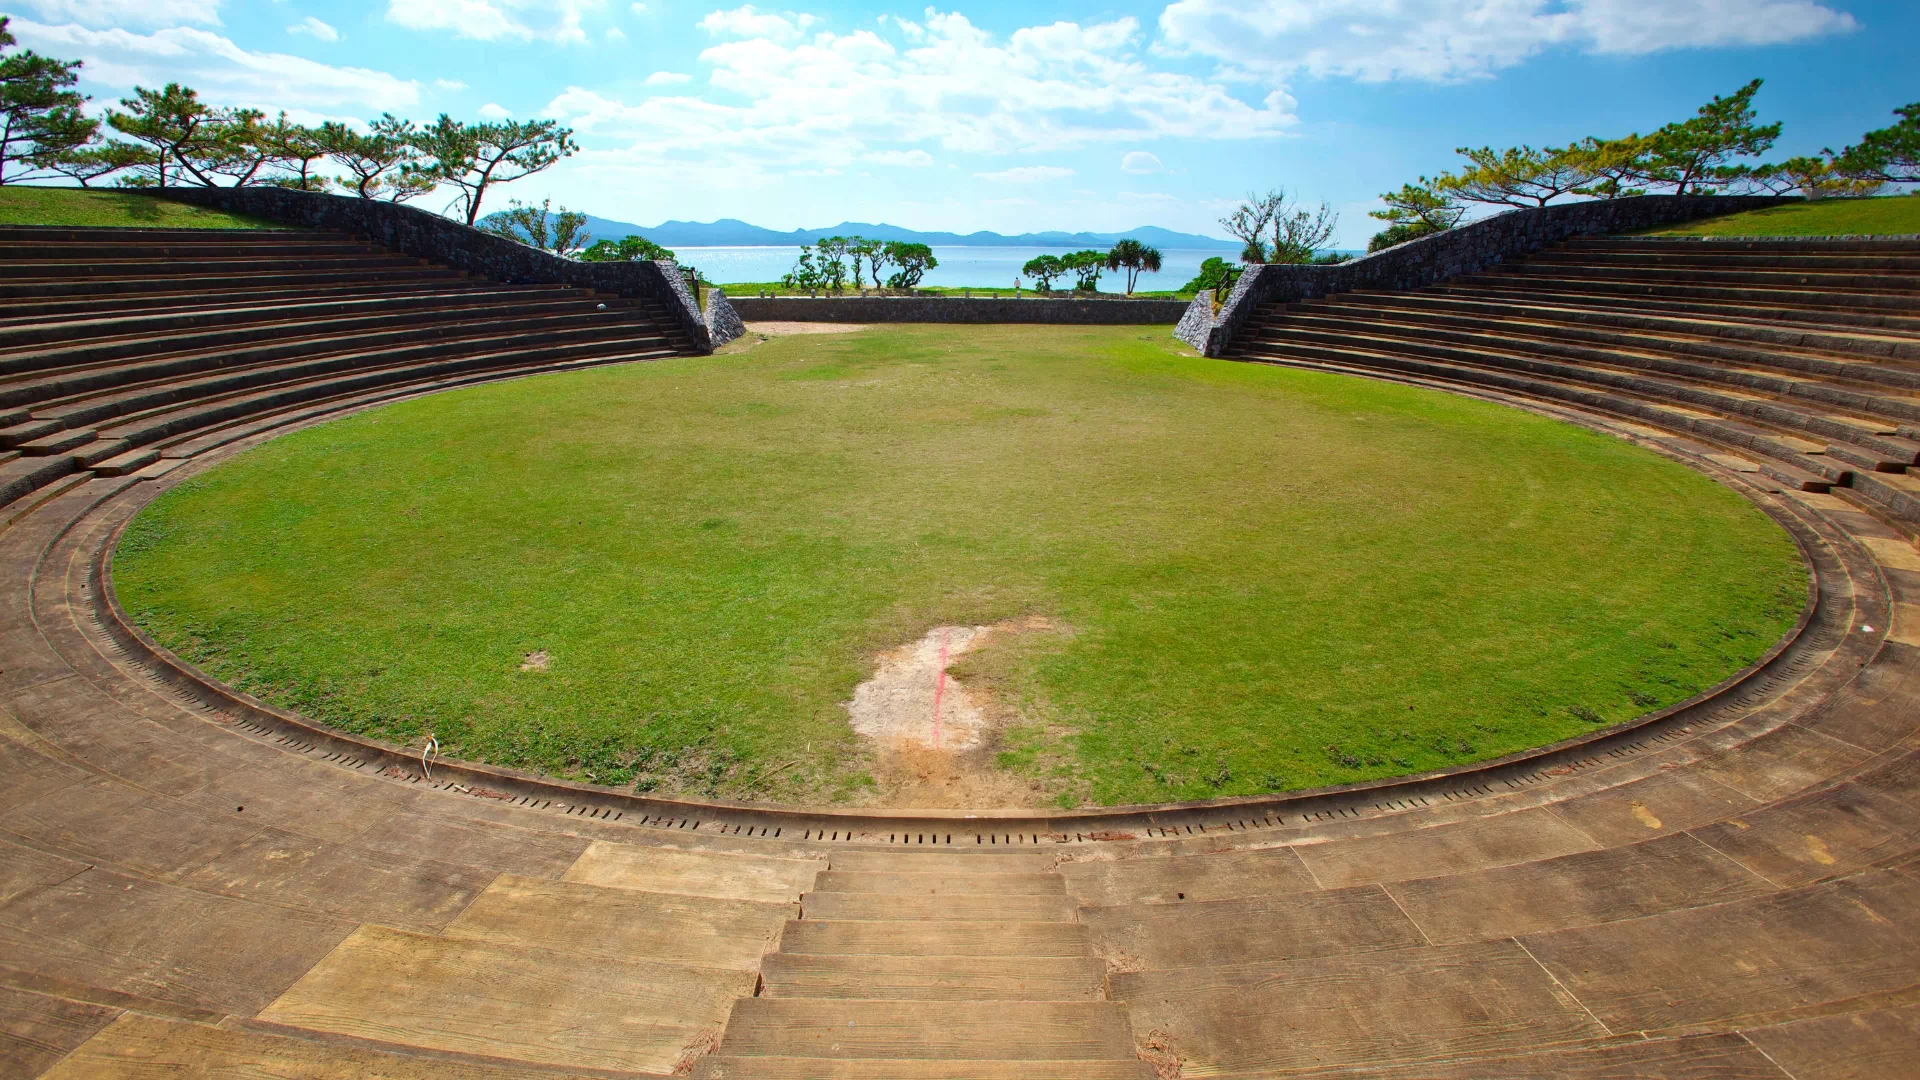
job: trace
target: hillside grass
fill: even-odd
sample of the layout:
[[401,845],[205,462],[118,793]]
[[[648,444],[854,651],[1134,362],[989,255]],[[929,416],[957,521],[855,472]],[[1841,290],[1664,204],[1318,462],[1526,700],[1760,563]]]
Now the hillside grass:
[[1780,236],[1903,235],[1920,234],[1920,195],[1900,195],[1851,199],[1833,199],[1798,203],[1729,215],[1637,233],[1645,236],[1754,237]]
[[281,437],[177,486],[134,519],[114,563],[119,600],[163,644],[242,688],[341,729],[403,742],[434,732],[449,754],[643,791],[775,801],[871,800],[877,758],[850,729],[845,705],[882,653],[943,626],[1043,617],[1054,629],[1003,635],[952,669],[963,684],[988,693],[1006,725],[981,768],[1058,805],[1141,803],[1282,791],[1456,766],[1591,731],[1685,698],[1754,660],[1792,624],[1805,598],[1805,572],[1790,538],[1750,503],[1689,469],[1618,440],[1512,408],[1397,384],[1194,357],[1156,327],[909,326],[768,340],[739,352],[544,376],[402,402]]
[[240,229],[286,228],[268,221],[129,192],[45,186],[0,185],[0,225],[46,225],[51,226]]

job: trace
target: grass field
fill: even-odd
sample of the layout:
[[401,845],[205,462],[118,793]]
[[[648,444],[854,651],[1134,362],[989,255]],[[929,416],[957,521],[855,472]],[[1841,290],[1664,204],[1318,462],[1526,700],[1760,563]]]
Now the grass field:
[[990,694],[1006,725],[983,767],[1018,781],[1026,799],[1074,806],[1188,799],[1294,789],[1452,766],[1583,733],[1683,698],[1746,665],[1791,625],[1804,599],[1805,575],[1790,539],[1748,502],[1685,468],[1616,440],[1509,408],[1404,386],[1184,356],[1164,327],[913,327],[772,339],[739,353],[538,377],[400,403],[277,439],[179,486],[136,518],[114,563],[121,602],[166,645],[245,689],[345,729],[404,742],[432,730],[451,754],[641,790],[763,800],[877,800],[875,757],[850,730],[845,705],[880,653],[943,626],[1042,616],[1053,628],[1004,636],[954,666],[955,677]]
[[1793,204],[1713,218],[1680,226],[1650,230],[1641,235],[1726,237],[1757,236],[1908,235],[1920,233],[1920,195],[1902,195],[1855,199],[1834,199]]
[[131,193],[63,187],[40,187],[9,184],[0,187],[0,225],[28,225],[240,229],[284,227],[269,222]]

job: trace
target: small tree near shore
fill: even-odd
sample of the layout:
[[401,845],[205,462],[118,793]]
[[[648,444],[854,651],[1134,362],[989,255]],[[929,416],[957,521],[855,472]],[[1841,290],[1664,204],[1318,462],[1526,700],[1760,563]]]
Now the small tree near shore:
[[1060,257],[1049,254],[1043,254],[1028,261],[1022,268],[1022,274],[1037,281],[1039,291],[1052,291],[1052,281],[1070,272]]
[[938,266],[938,261],[929,246],[923,243],[896,241],[888,241],[885,246],[886,255],[891,262],[900,269],[887,280],[888,287],[910,289],[917,287],[927,271]]
[[523,204],[516,200],[511,201],[508,209],[492,215],[480,225],[481,230],[564,257],[577,255],[590,237],[585,230],[586,214],[561,208],[555,213],[549,199],[544,199],[540,205]]
[[1125,271],[1125,294],[1131,297],[1141,272],[1158,272],[1162,264],[1161,252],[1134,239],[1127,238],[1118,241],[1105,257],[1104,264],[1108,270]]

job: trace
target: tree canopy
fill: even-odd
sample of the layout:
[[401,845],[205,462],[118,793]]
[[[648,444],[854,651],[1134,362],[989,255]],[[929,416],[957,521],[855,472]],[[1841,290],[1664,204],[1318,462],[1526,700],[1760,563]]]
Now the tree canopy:
[[1104,264],[1107,269],[1125,272],[1125,294],[1131,296],[1134,291],[1139,275],[1143,272],[1157,272],[1161,269],[1163,257],[1159,250],[1131,238],[1124,238],[1116,243],[1105,257]]
[[492,214],[479,225],[483,230],[564,257],[578,255],[590,237],[585,230],[586,214],[561,208],[557,212],[553,210],[550,199],[543,199],[539,205],[523,204],[517,200],[511,200],[508,209]]
[[1049,254],[1043,254],[1027,261],[1022,268],[1022,275],[1034,279],[1041,291],[1051,291],[1054,280],[1067,274],[1069,270],[1060,257]]
[[675,260],[675,253],[637,234],[630,234],[617,242],[607,239],[598,240],[579,255],[581,261],[595,262]]
[[101,123],[80,111],[88,98],[71,88],[77,83],[81,62],[52,59],[27,50],[6,51],[16,44],[6,16],[0,16],[0,184],[60,175],[54,164],[66,155],[82,149],[95,139]]

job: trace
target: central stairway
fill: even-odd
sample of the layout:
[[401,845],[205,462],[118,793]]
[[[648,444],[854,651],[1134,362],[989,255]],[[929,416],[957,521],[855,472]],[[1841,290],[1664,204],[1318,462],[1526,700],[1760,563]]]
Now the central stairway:
[[1138,1058],[1125,1006],[1108,1000],[1106,972],[1050,855],[837,853],[801,900],[800,917],[787,923],[778,951],[764,958],[759,991],[736,1002],[715,1054],[700,1060],[693,1074],[705,1080],[890,1080],[1153,1080],[1153,1069]]

